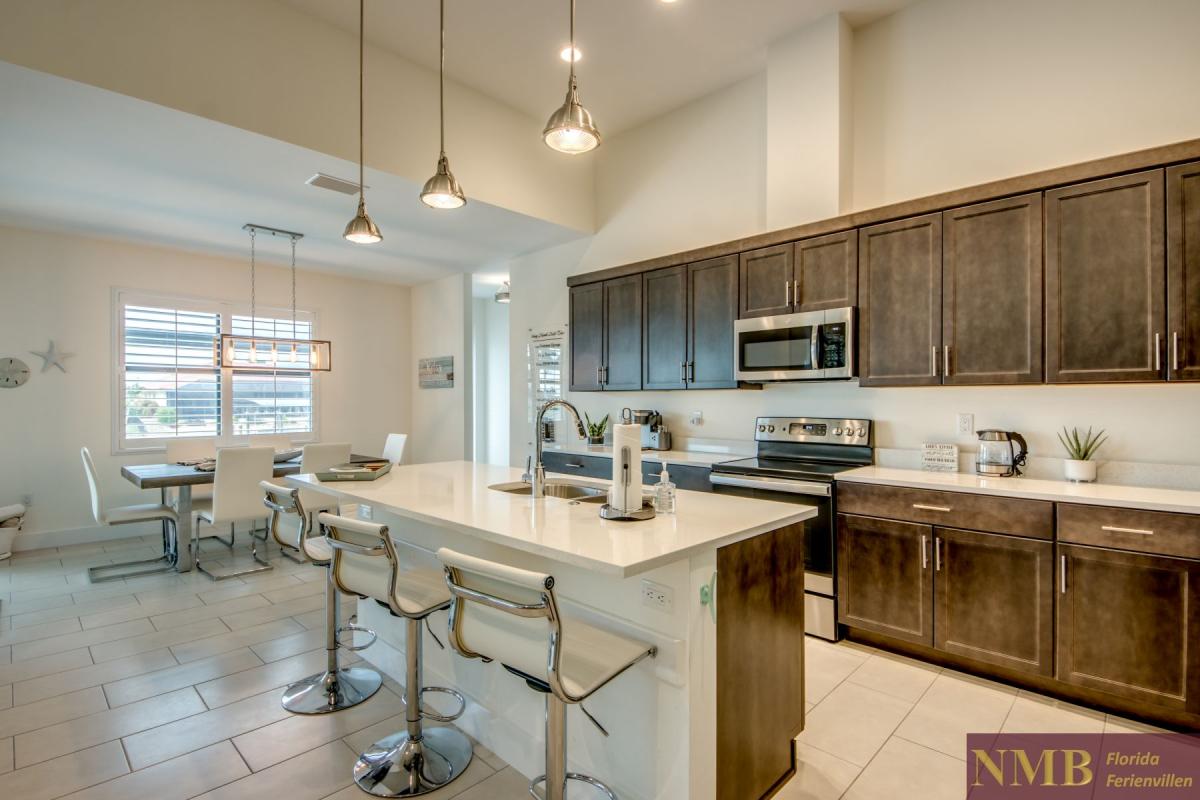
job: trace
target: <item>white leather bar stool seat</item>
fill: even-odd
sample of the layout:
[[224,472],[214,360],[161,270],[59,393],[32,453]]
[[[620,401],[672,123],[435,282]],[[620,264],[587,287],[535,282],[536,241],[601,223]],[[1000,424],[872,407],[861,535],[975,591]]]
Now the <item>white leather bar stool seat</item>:
[[657,652],[653,645],[561,615],[558,607],[553,576],[512,567],[441,548],[436,555],[445,567],[447,583],[455,599],[451,608],[450,639],[455,650],[466,657],[496,660],[546,697],[546,773],[530,782],[530,793],[537,798],[535,786],[545,780],[545,800],[564,800],[568,779],[587,783],[615,800],[613,790],[593,776],[567,772],[566,704],[579,704],[629,668]]
[[[465,711],[465,698],[454,689],[422,686],[423,623],[435,612],[447,608],[451,602],[451,594],[439,570],[402,563],[398,548],[384,525],[324,513],[317,517],[333,549],[333,577],[340,590],[375,600],[389,609],[393,615],[406,619],[405,730],[379,740],[361,754],[352,771],[358,787],[378,797],[408,797],[421,795],[443,788],[463,774],[473,757],[473,748],[468,737],[450,726],[424,728],[423,719],[451,722]],[[422,710],[421,695],[431,690],[456,697],[463,706],[456,714],[442,715]]]

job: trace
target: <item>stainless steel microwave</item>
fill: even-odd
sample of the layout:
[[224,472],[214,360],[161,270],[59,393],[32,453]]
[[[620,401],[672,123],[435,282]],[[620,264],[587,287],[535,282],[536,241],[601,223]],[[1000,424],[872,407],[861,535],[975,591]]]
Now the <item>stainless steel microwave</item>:
[[756,383],[780,381],[848,379],[854,376],[854,307],[736,320],[735,325],[734,352],[736,380]]

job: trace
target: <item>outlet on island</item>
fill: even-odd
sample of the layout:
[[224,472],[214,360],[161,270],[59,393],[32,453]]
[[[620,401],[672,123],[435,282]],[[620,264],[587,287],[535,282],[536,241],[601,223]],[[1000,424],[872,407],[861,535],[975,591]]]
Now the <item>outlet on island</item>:
[[641,584],[642,605],[667,613],[671,612],[673,608],[673,588],[648,580],[642,579]]

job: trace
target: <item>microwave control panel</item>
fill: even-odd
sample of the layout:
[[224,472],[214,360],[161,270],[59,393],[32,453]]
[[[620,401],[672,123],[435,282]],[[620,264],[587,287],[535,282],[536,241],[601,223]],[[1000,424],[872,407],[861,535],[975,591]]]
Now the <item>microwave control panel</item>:
[[825,323],[821,328],[821,337],[820,341],[821,359],[820,367],[825,369],[842,368],[847,367],[847,338],[848,324],[845,322]]

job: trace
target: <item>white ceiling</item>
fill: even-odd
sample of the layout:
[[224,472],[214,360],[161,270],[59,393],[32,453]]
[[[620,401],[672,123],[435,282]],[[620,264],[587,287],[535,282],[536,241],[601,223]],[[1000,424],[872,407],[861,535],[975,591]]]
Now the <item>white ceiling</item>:
[[[367,170],[368,209],[385,236],[382,244],[355,246],[340,238],[342,229],[355,212],[357,198],[305,185],[304,181],[318,171],[353,180],[358,177],[355,164],[263,136],[122,95],[0,62],[0,211],[0,224],[106,235],[242,258],[249,250],[243,223],[250,222],[305,233],[298,249],[298,267],[411,285],[452,273],[472,272],[519,254],[565,242],[578,236],[577,232],[476,201],[452,213],[428,209],[417,199],[420,187],[394,175]],[[280,253],[263,257],[282,262],[287,251],[280,242]]]
[[[582,56],[578,66],[580,94],[603,133],[614,134],[763,69],[769,42],[831,13],[842,11],[853,26],[867,23],[909,4],[914,0],[675,0],[578,0],[576,15],[576,42]],[[558,55],[569,42],[568,0],[447,0],[447,75],[540,120],[561,104],[565,93],[568,65]],[[367,40],[436,71],[438,64],[438,0],[372,1],[366,3]],[[358,3],[353,0],[285,0],[294,7],[358,35]]]

